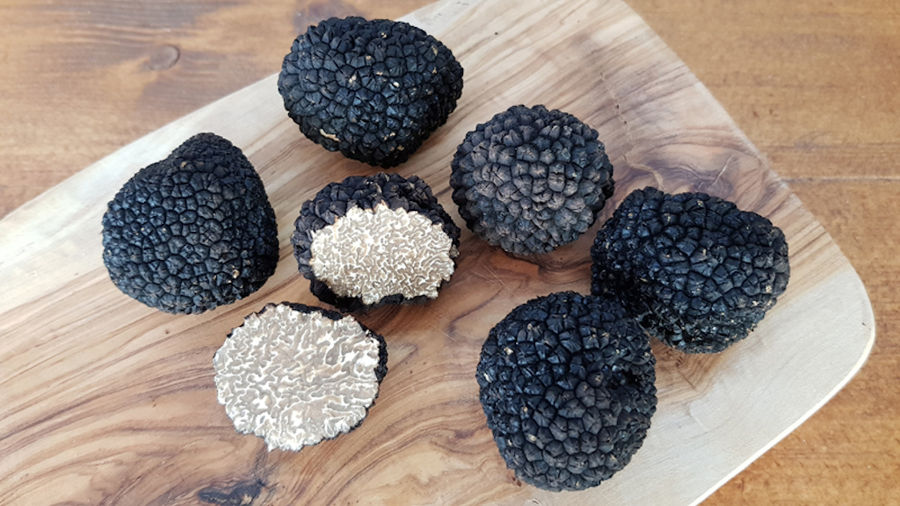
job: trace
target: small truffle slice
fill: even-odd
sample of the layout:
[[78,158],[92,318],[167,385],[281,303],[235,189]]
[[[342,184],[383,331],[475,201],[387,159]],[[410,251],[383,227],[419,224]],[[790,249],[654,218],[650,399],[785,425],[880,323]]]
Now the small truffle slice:
[[702,193],[667,194],[652,187],[631,192],[598,232],[592,248],[592,293],[617,296],[648,333],[670,346],[688,353],[706,353],[719,352],[747,336],[786,289],[790,274],[788,246],[782,231],[767,219],[755,213],[738,209],[734,203]]
[[241,326],[234,329],[214,357],[215,379],[219,400],[238,432],[255,434],[265,440],[269,448],[296,451],[350,431],[360,425],[377,397],[380,383],[387,371],[387,352],[384,338],[358,323],[353,317],[314,307],[284,302],[278,305],[268,304],[259,312],[247,316]]
[[369,177],[352,176],[339,183],[330,183],[312,199],[304,203],[296,223],[292,241],[300,272],[311,281],[311,291],[321,299],[345,311],[370,308],[381,304],[416,302],[436,298],[440,287],[449,280],[455,268],[455,259],[458,255],[459,231],[424,181],[414,176],[408,179],[395,174],[380,173]]
[[589,229],[597,215],[613,192],[613,168],[596,131],[571,115],[558,110],[548,110],[543,106],[526,107],[518,104],[498,114],[466,135],[453,157],[450,184],[453,189],[452,197],[468,227],[489,243],[509,253],[524,255],[546,253],[575,240]]
[[274,272],[278,256],[277,224],[261,179],[241,150],[222,137],[208,132],[192,136],[164,159],[138,171],[116,194],[103,217],[103,260],[112,281],[122,292],[149,306],[171,313],[200,313],[245,297],[258,290]]
[[476,376],[480,389],[480,400],[500,454],[519,479],[546,490],[580,490],[598,485],[628,464],[633,454],[641,447],[656,408],[655,363],[647,338],[621,305],[613,299],[582,295],[572,292],[559,292],[531,300],[515,308],[491,330],[482,348]]
[[310,27],[295,39],[289,53],[285,56],[278,81],[278,89],[288,113],[306,137],[331,151],[340,151],[344,156],[376,166],[391,167],[406,161],[433,131],[443,124],[455,108],[463,87],[463,69],[446,46],[422,30],[406,23],[383,19],[367,20],[360,17],[330,18]]

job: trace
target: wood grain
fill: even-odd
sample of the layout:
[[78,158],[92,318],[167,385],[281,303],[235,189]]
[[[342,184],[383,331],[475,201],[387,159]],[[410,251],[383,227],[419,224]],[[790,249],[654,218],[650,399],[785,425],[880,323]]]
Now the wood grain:
[[900,494],[896,478],[900,473],[900,455],[898,441],[900,425],[900,407],[896,385],[900,383],[900,347],[897,340],[900,330],[900,303],[895,280],[900,279],[900,264],[889,250],[862,239],[867,235],[878,236],[877,244],[900,244],[900,229],[892,213],[885,213],[885,204],[895,199],[900,191],[900,181],[884,182],[874,185],[862,181],[830,181],[791,183],[791,187],[816,216],[829,223],[829,232],[838,240],[849,257],[860,259],[853,265],[865,281],[874,307],[877,325],[877,337],[870,359],[849,385],[806,423],[716,493],[709,502],[715,504],[733,504],[743,502],[750,504],[897,504]]
[[[0,81],[0,109],[6,113],[0,128],[0,174],[0,216],[6,214],[47,188],[125,144],[197,108],[256,81],[278,69],[294,35],[309,24],[332,15],[351,15],[367,7],[365,0],[331,2],[326,0],[261,2],[202,0],[164,0],[135,2],[124,0],[69,0],[46,2],[0,1],[0,25],[4,26],[0,62],[4,77]],[[378,15],[396,18],[428,2],[422,1],[394,0],[378,5]]]
[[[786,173],[797,169],[799,177],[814,178],[820,168],[847,171],[848,160],[860,160],[850,170],[869,171],[886,170],[888,176],[896,173],[888,163],[893,144],[854,145],[870,129],[889,133],[894,123],[885,119],[896,103],[896,94],[882,93],[885,114],[867,115],[872,125],[841,121],[846,117],[861,118],[860,107],[868,103],[864,96],[846,91],[861,86],[871,90],[890,89],[890,78],[896,74],[897,37],[891,38],[889,31],[870,28],[895,26],[897,18],[883,8],[878,11],[877,2],[845,8],[833,5],[822,7],[823,13],[811,13],[811,3],[798,2],[788,5],[760,2],[740,6],[739,16],[729,17],[722,3],[692,1],[674,7],[647,1],[632,1],[656,28],[660,26],[667,41],[687,41],[674,46],[715,90],[742,125],[751,124],[751,137],[758,140],[759,132],[802,132],[809,127],[803,119],[813,115],[817,127],[830,130],[819,145],[795,142],[782,145],[784,152],[795,153],[791,166],[780,169]],[[48,107],[43,95],[34,92],[53,80],[29,80],[35,58],[17,58],[12,51],[4,51],[2,65],[22,70],[0,85],[12,85],[19,94],[3,93],[0,100],[5,100],[12,121],[2,124],[9,154],[32,153],[4,168],[3,175],[33,192],[54,181],[42,174],[22,182],[32,171],[24,172],[20,167],[42,167],[71,172],[114,147],[206,101],[201,89],[194,95],[179,92],[187,84],[199,81],[204,89],[219,87],[226,91],[253,80],[248,74],[255,72],[257,77],[271,72],[263,65],[242,68],[239,73],[215,72],[209,62],[224,55],[239,55],[244,50],[236,45],[221,47],[215,34],[236,27],[267,26],[266,36],[280,59],[283,43],[270,28],[285,22],[292,6],[264,6],[250,16],[236,3],[220,10],[241,12],[242,16],[221,15],[201,17],[184,23],[173,17],[166,22],[191,27],[170,37],[160,24],[154,27],[157,36],[174,40],[187,36],[196,42],[191,51],[202,49],[200,59],[182,60],[165,72],[206,65],[206,72],[188,72],[175,80],[166,80],[151,89],[162,96],[141,114],[123,115],[120,111],[143,107],[142,103],[121,101],[115,90],[119,83],[107,80],[69,94],[59,85],[51,91],[66,103],[85,106],[59,110],[79,120],[97,118],[90,123],[59,131],[57,136],[40,137],[36,118],[52,117],[52,101]],[[841,420],[844,413],[864,413],[855,429],[840,432],[843,443],[835,453],[828,451],[835,430],[823,433],[816,445],[798,444],[780,455],[777,447],[752,468],[772,469],[754,475],[757,479],[746,484],[740,478],[722,491],[726,501],[741,497],[759,502],[769,496],[785,500],[800,496],[790,482],[799,474],[807,488],[802,491],[804,499],[840,502],[841,498],[854,497],[885,500],[897,486],[883,470],[896,468],[898,443],[889,430],[896,422],[896,412],[872,407],[878,405],[877,399],[896,399],[896,390],[883,387],[895,383],[897,348],[881,338],[874,358],[881,359],[865,389],[857,388],[852,395],[840,395],[837,402],[850,407],[831,419]],[[875,236],[896,241],[896,228],[877,211],[889,205],[896,193],[892,186],[878,191],[877,184],[864,182],[854,196],[869,196],[870,206],[849,206],[841,182],[829,186],[833,191],[800,193],[806,199],[819,199],[820,215],[838,237],[853,243],[850,257],[865,260],[879,250],[867,246]],[[863,271],[876,302],[876,309],[895,317],[887,319],[879,317],[880,335],[896,335],[897,305],[889,280],[896,279],[896,260],[880,257],[866,263],[872,267]],[[759,43],[761,39],[782,33],[781,39],[815,37],[817,28],[827,36],[837,36],[848,27],[858,27],[839,48],[842,52],[834,65],[821,68],[824,57],[806,63],[806,55],[817,50],[816,44],[796,45],[793,40],[778,47]],[[78,29],[97,31],[105,39],[97,45],[101,49],[128,34],[128,29],[112,30],[118,24],[127,24],[128,13],[108,17],[110,2],[90,2],[96,16]],[[54,28],[38,36],[21,33],[21,39],[39,41],[50,57],[56,52],[48,50],[60,45],[66,33]],[[758,114],[756,89],[764,89],[768,104],[789,104],[807,116],[792,119],[791,109],[777,110],[777,114]],[[92,61],[89,53],[69,55],[42,70],[58,67],[63,72]],[[800,74],[772,81],[764,88],[741,85],[745,82],[759,82],[769,74],[788,71],[800,67]],[[122,82],[142,73],[137,65],[119,73]],[[2,203],[14,208],[16,195],[10,197],[9,186],[2,188]],[[866,67],[866,72],[840,72],[836,65]],[[810,34],[794,34],[790,31],[804,20]],[[48,153],[46,148],[68,138],[77,140]],[[816,181],[791,181],[794,187],[815,187]],[[781,33],[778,24],[783,17],[794,21]],[[824,76],[830,79],[827,86],[812,86]],[[775,8],[787,11],[785,16],[772,16]],[[107,146],[101,143],[117,136],[122,139]],[[815,423],[802,427],[801,432],[811,430],[815,433]],[[45,18],[36,15],[32,20],[39,27]],[[788,61],[779,66],[772,52]],[[793,82],[794,77],[811,84],[805,87]],[[886,287],[882,291],[872,290],[873,283]],[[830,103],[828,108],[815,107],[817,102]],[[733,51],[750,57],[731,57]],[[816,420],[827,415],[834,402]],[[853,427],[849,421],[835,427]],[[866,191],[867,185],[876,186],[876,191]],[[854,471],[844,476],[847,465]],[[17,23],[28,16],[15,16]],[[828,114],[838,108],[841,115]],[[709,17],[721,22],[707,23]],[[727,9],[738,8],[729,2]],[[803,163],[812,158],[818,163]],[[804,99],[795,103],[798,94]],[[746,104],[754,105],[752,113]],[[206,2],[186,2],[198,5]]]
[[900,504],[900,437],[900,390],[895,387],[900,380],[900,292],[895,288],[900,275],[900,258],[890,254],[888,245],[900,244],[900,225],[893,218],[900,208],[896,197],[900,188],[900,137],[896,119],[900,100],[900,10],[895,2],[870,0],[824,3],[812,0],[733,2],[722,0],[692,0],[676,3],[651,0],[628,0],[712,92],[841,247],[863,279],[876,312],[877,340],[870,358],[856,378],[818,413],[713,495],[708,504]]

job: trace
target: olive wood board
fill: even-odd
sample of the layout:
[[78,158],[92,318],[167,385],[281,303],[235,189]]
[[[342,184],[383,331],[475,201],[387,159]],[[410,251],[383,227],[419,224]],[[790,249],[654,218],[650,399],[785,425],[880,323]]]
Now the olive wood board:
[[[378,170],[320,148],[303,137],[284,111],[274,75],[190,114],[118,150],[0,220],[0,406],[0,504],[82,503],[87,504],[275,504],[382,503],[682,504],[699,502],[814,413],[852,377],[867,357],[874,340],[873,314],[863,285],[844,255],[695,76],[634,12],[620,0],[545,1],[443,0],[403,18],[441,39],[463,64],[465,85],[458,109],[396,173],[424,177],[458,225],[463,225],[450,198],[448,179],[452,155],[467,131],[513,104],[542,104],[574,114],[598,130],[615,167],[616,192],[587,235],[557,251],[527,260],[510,257],[464,230],[458,270],[437,299],[424,305],[383,307],[358,318],[388,339],[389,371],[367,419],[356,431],[299,452],[268,451],[260,438],[237,434],[216,398],[212,357],[230,330],[268,302],[291,301],[318,305],[297,269],[289,239],[300,205],[328,182]],[[724,197],[766,216],[787,233],[793,275],[786,292],[750,337],[718,355],[683,355],[654,341],[659,405],[644,445],[625,469],[596,488],[578,492],[548,493],[516,480],[499,455],[480,406],[474,373],[481,345],[490,328],[513,307],[533,297],[561,290],[590,290],[589,247],[597,229],[631,190],[650,185],[671,192],[697,190]],[[136,170],[162,158],[190,135],[204,131],[216,131],[243,149],[263,179],[278,219],[281,258],[276,272],[257,294],[200,315],[170,315],[150,309],[120,293],[108,278],[101,259],[101,217],[114,193]]]

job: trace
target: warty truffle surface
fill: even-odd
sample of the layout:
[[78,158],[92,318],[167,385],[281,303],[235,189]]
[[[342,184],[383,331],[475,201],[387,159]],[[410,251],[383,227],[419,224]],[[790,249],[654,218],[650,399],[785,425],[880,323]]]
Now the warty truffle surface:
[[630,193],[598,232],[592,248],[592,293],[617,296],[648,332],[670,346],[688,353],[719,352],[747,336],[786,289],[790,273],[788,247],[783,232],[766,218],[755,213],[739,210],[734,203],[702,193],[683,193],[672,195],[650,187]]
[[112,281],[124,293],[149,306],[171,313],[199,313],[245,297],[260,288],[274,271],[278,256],[277,229],[273,210],[269,202],[261,179],[243,153],[227,140],[210,132],[192,136],[165,159],[140,170],[116,194],[103,217],[103,259]]
[[523,481],[547,490],[578,490],[596,486],[623,468],[642,444],[656,408],[655,363],[647,338],[618,302],[608,298],[585,296],[572,292],[559,292],[531,300],[515,308],[492,329],[482,348],[476,376],[480,389],[480,400],[500,453],[507,465]]
[[368,21],[357,16],[342,19],[331,18],[309,27],[305,33],[298,36],[284,59],[278,82],[278,88],[290,117],[298,124],[303,135],[331,151],[339,151],[346,156],[375,166],[390,167],[406,161],[431,133],[446,121],[461,94],[463,69],[446,46],[422,30],[406,23],[382,19]]
[[458,147],[451,164],[452,197],[468,227],[489,243],[511,253],[523,255],[546,253],[575,240],[590,228],[600,210],[613,192],[613,168],[596,131],[568,113],[538,105],[533,107],[518,105],[498,114],[469,133]]

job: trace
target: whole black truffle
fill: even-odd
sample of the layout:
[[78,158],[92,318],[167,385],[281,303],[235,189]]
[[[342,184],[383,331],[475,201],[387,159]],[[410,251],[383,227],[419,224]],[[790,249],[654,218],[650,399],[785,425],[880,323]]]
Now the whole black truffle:
[[446,121],[461,94],[463,69],[446,46],[422,30],[405,23],[382,19],[369,21],[358,16],[343,19],[331,18],[311,27],[295,39],[290,52],[284,59],[278,82],[278,88],[290,117],[297,123],[305,136],[331,151],[339,151],[347,157],[373,165],[389,167],[405,162],[431,133]]
[[480,390],[480,400],[496,443],[508,467],[514,470],[518,478],[540,488],[551,490],[578,490],[596,486],[624,467],[642,444],[656,408],[655,363],[647,338],[618,302],[611,299],[561,292],[537,298],[517,307],[492,329],[482,348],[476,375]]
[[362,325],[352,317],[315,307],[284,302],[266,305],[262,311],[247,316],[242,325],[232,331],[213,359],[218,398],[238,431],[263,437],[270,448],[296,451],[353,430],[362,423],[378,394],[379,386],[387,371],[387,351],[384,338]]
[[531,108],[519,105],[498,114],[468,133],[454,156],[450,181],[453,192],[452,197],[468,227],[492,245],[514,254],[534,254],[545,253],[576,239],[593,224],[599,211],[613,192],[612,167],[596,131],[569,114],[538,105]]
[[722,351],[733,343],[746,337],[785,290],[789,277],[788,247],[783,233],[767,219],[753,212],[741,211],[731,202],[702,193],[667,194],[653,188],[646,188],[629,194],[596,236],[591,252],[593,261],[592,293],[617,295],[648,332],[670,346],[689,353],[706,353]]
[[353,176],[342,181],[329,184],[303,205],[296,221],[292,241],[300,272],[311,281],[311,291],[322,300],[346,311],[370,308],[379,305],[422,301],[437,297],[439,288],[450,278],[455,268],[460,232],[423,180],[414,176],[408,179],[395,174],[379,173],[369,177]]
[[278,257],[278,243],[275,216],[259,176],[242,152],[227,140],[212,133],[202,133],[188,139],[165,159],[140,170],[116,194],[103,217],[103,259],[112,281],[124,293],[149,306],[171,313],[199,313],[242,298],[259,289],[274,271]]

